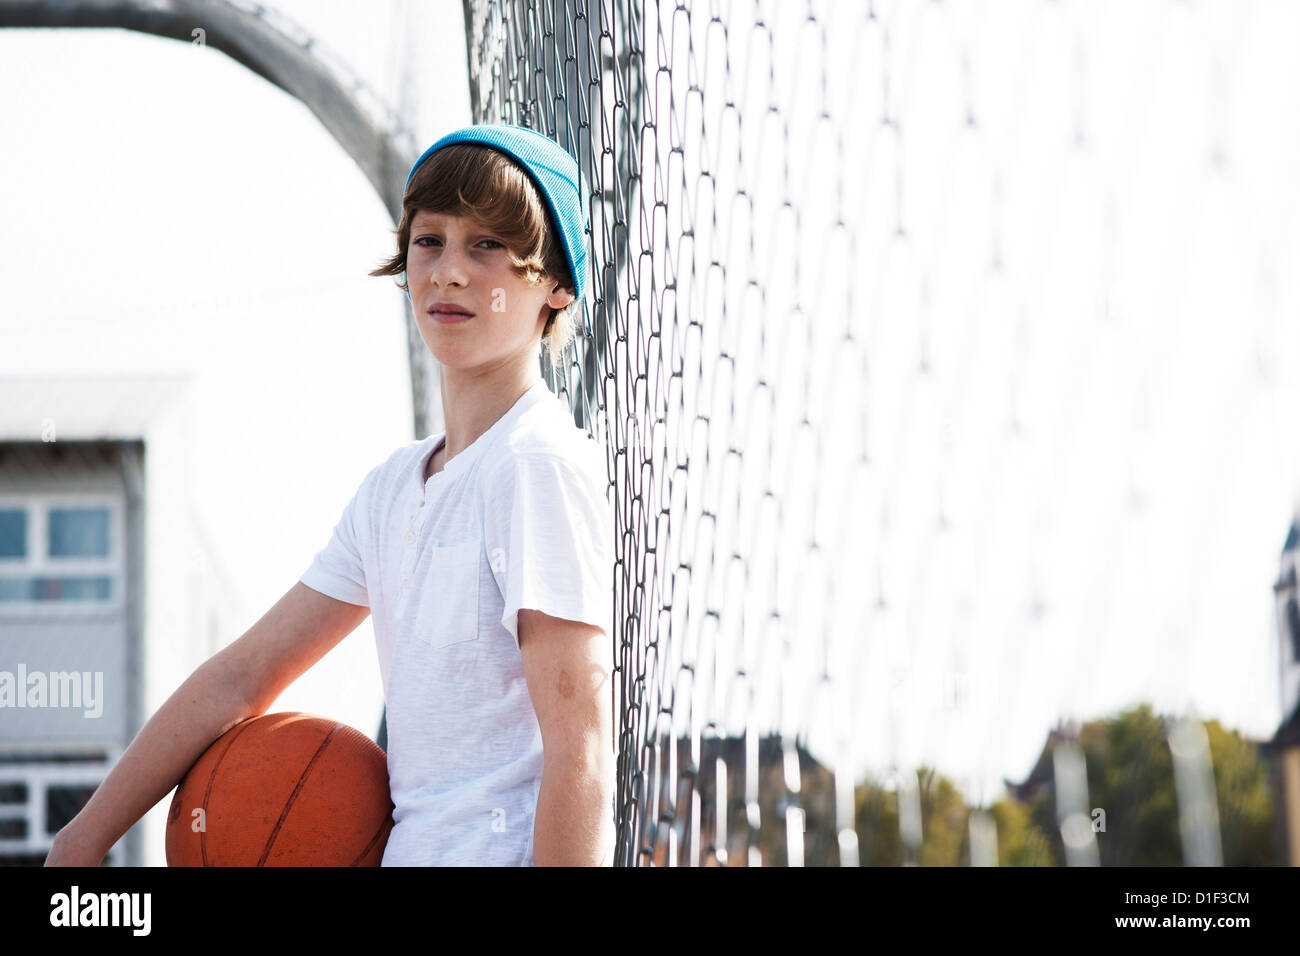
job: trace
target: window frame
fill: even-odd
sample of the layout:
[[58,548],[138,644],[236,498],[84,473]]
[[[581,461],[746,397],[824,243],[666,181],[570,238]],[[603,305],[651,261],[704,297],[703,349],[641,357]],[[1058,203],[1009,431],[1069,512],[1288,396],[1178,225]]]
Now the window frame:
[[[0,859],[50,853],[55,834],[47,833],[47,798],[49,788],[57,786],[99,786],[103,781],[121,753],[115,749],[100,760],[63,762],[35,761],[29,763],[20,761],[0,762],[0,783],[23,783],[27,789],[26,803],[0,804],[0,819],[26,821],[26,837],[0,837]],[[119,849],[115,846],[104,859],[105,866],[120,865]]]
[[[121,495],[106,491],[0,494],[0,510],[21,509],[27,514],[27,554],[23,557],[0,557],[0,579],[29,579],[39,577],[107,577],[110,581],[110,600],[0,601],[0,617],[94,616],[122,612],[125,606],[125,503]],[[49,553],[50,511],[63,508],[106,508],[108,512],[108,554],[103,557],[51,557]]]

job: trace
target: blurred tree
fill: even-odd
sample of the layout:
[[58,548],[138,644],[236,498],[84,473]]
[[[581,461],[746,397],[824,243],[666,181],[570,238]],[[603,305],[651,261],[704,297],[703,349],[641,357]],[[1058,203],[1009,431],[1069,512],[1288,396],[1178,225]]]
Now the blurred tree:
[[[922,866],[970,866],[969,820],[971,811],[955,784],[932,769],[924,767],[918,771],[922,817],[922,840],[920,860]],[[857,788],[857,825],[862,865],[897,866],[902,864],[903,856],[899,827],[897,793],[871,781]],[[999,865],[1054,865],[1048,838],[1035,826],[1026,809],[1014,801],[1001,800],[988,809],[997,827]]]
[[897,793],[886,789],[878,783],[869,780],[855,788],[855,827],[859,842],[859,861],[861,866],[901,866],[904,859],[899,823]]
[[1028,808],[1013,799],[1004,799],[996,802],[989,809],[997,828],[998,864],[1004,866],[1056,866],[1056,859],[1052,852],[1051,839],[1034,823]]
[[[1182,866],[1183,859],[1174,776],[1168,734],[1174,719],[1157,715],[1147,703],[1111,718],[1093,721],[1081,726],[1077,740],[1086,760],[1089,806],[1105,810],[1106,830],[1096,834],[1102,866]],[[1206,726],[1214,775],[1225,865],[1273,865],[1273,809],[1266,768],[1255,745],[1211,720]],[[1041,788],[1029,805],[1031,819],[1042,832],[1053,834],[1049,844],[1055,862],[1064,865],[1064,848],[1056,826],[1057,815],[1054,788],[1050,784]],[[1057,744],[1053,739],[1046,748],[1048,756]]]
[[946,866],[969,865],[968,817],[970,812],[960,792],[950,780],[940,775],[933,768],[923,767],[917,771],[922,815],[922,838],[920,866]]
[[1276,865],[1282,862],[1275,838],[1275,813],[1273,792],[1269,785],[1267,763],[1261,756],[1257,745],[1222,727],[1216,719],[1206,723],[1215,779],[1224,866]]

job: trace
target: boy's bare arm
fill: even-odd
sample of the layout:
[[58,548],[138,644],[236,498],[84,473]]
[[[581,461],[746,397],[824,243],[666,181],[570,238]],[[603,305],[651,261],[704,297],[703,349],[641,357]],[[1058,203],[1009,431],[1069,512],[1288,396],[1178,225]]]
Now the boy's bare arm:
[[45,865],[98,865],[121,836],[178,784],[187,771],[212,742],[243,719],[264,714],[285,688],[359,625],[370,612],[367,607],[336,601],[298,582],[243,636],[201,665],[147,722],[80,813],[57,834]]
[[556,618],[534,609],[520,609],[518,616],[518,633],[527,686],[541,732],[544,752],[543,767],[534,821],[534,866],[612,866],[615,834],[613,812],[615,777],[613,714],[609,700],[609,681],[613,668],[612,651],[604,630],[587,624]]

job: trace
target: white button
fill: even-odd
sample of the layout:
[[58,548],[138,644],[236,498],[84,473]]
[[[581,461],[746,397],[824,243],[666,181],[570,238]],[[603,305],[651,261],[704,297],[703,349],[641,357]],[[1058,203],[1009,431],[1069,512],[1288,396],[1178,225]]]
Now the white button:
[[405,536],[405,541],[407,545],[412,545],[415,541],[415,537],[413,532],[408,529]]

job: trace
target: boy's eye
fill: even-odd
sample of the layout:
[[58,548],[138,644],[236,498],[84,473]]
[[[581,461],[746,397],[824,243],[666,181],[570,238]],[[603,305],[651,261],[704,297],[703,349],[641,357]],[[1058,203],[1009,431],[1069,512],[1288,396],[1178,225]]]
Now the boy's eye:
[[[432,243],[440,243],[441,240],[436,237],[428,236],[423,236],[415,239],[414,244],[428,248],[432,247]],[[501,248],[505,248],[504,244],[496,240],[490,239],[483,239],[479,244],[489,243],[494,247]],[[429,240],[430,245],[423,245],[425,240]]]

